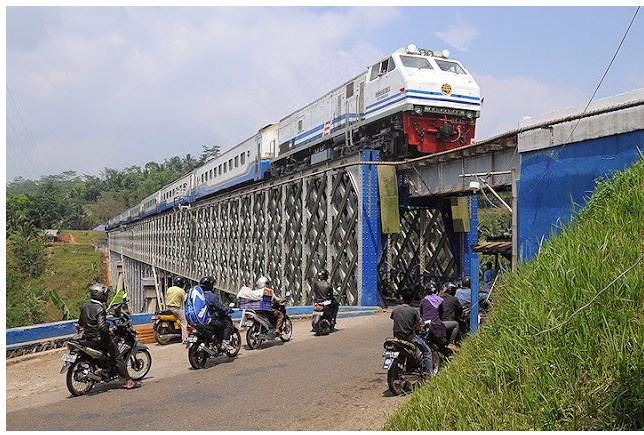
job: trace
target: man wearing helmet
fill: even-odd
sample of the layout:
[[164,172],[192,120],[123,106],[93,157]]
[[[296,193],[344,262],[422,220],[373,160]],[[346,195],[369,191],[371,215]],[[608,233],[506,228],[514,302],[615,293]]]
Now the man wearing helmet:
[[447,337],[450,343],[450,348],[454,350],[459,331],[459,322],[460,322],[463,310],[459,300],[454,296],[456,291],[456,285],[451,282],[446,282],[443,286],[440,296],[443,300],[442,307],[441,318],[446,328]]
[[314,285],[314,302],[319,302],[327,300],[331,300],[332,318],[332,327],[334,327],[339,307],[339,303],[335,300],[332,287],[328,281],[329,276],[328,272],[325,268],[321,268],[317,274],[317,280]]
[[273,317],[277,319],[276,324],[275,333],[279,336],[281,333],[284,320],[284,313],[275,307],[283,302],[283,299],[279,298],[274,292],[272,288],[269,287],[270,283],[270,279],[264,276],[262,276],[257,280],[256,285],[257,290],[263,290],[265,294],[269,294],[272,296],[272,300],[271,313]]
[[166,291],[166,306],[168,310],[175,314],[180,325],[182,337],[182,342],[186,343],[188,335],[187,328],[187,323],[183,306],[187,296],[185,291],[186,283],[186,279],[180,276],[175,276],[173,280],[173,285]]
[[108,298],[109,290],[104,284],[96,283],[89,287],[90,297],[90,301],[84,304],[81,308],[79,323],[83,330],[83,338],[88,341],[92,342],[105,353],[109,355],[117,369],[119,376],[126,380],[126,389],[133,389],[142,385],[138,382],[134,382],[128,373],[125,361],[119,355],[114,341],[110,334],[109,327],[106,320],[107,316],[106,310],[104,306]]
[[232,322],[228,315],[229,311],[229,308],[223,305],[215,293],[213,292],[215,281],[212,276],[206,276],[200,279],[199,286],[203,289],[204,293],[205,301],[211,314],[210,324],[214,327],[218,336],[223,341],[220,350],[223,352],[233,349],[230,343],[230,335],[232,327]]

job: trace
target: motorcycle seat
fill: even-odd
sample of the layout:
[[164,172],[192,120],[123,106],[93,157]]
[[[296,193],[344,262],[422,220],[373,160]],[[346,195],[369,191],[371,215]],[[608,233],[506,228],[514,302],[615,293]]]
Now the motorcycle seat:
[[393,337],[387,337],[385,341],[401,347],[406,348],[411,351],[415,351],[416,347],[414,343],[404,340]]

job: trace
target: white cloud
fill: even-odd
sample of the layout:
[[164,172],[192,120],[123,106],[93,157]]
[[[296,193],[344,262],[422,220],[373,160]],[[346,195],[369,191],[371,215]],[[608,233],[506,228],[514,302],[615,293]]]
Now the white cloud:
[[479,38],[479,28],[475,25],[464,21],[460,13],[456,13],[455,23],[449,25],[443,30],[435,32],[433,33],[448,45],[461,51],[466,52],[470,43]]

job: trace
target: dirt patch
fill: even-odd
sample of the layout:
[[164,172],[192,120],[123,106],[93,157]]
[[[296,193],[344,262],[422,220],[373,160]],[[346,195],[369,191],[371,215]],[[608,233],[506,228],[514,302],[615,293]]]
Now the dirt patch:
[[73,234],[68,232],[60,232],[57,236],[58,240],[61,242],[72,244],[76,244],[76,242],[75,238]]

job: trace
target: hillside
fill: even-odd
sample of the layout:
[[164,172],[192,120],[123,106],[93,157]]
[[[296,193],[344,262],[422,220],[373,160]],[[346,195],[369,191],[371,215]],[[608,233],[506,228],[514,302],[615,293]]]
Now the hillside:
[[[105,233],[100,231],[62,231],[58,233],[62,241],[48,244],[47,255],[49,262],[48,271],[41,278],[42,285],[46,288],[55,290],[61,298],[66,302],[72,318],[78,318],[80,307],[87,299],[87,288],[93,282],[106,279],[101,254],[96,248],[102,239],[106,237]],[[48,297],[45,305],[44,314],[44,322],[61,321],[61,312]]]
[[535,260],[522,266],[519,273],[505,277],[496,293],[495,304],[487,322],[477,335],[467,340],[447,368],[412,395],[409,401],[390,418],[384,429],[396,430],[631,430],[644,428],[644,160],[640,159],[633,167],[598,185],[590,201],[571,226],[549,241]]

